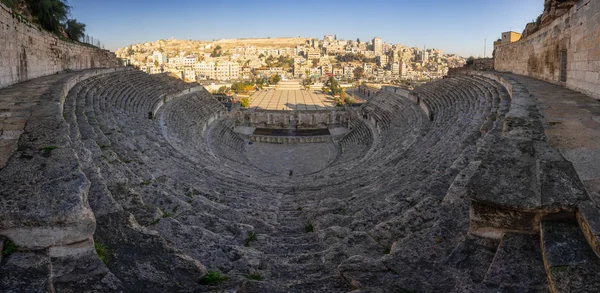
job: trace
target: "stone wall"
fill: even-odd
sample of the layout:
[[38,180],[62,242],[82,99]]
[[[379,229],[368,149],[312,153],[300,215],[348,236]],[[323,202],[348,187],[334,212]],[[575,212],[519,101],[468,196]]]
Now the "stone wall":
[[114,53],[109,51],[85,45],[80,45],[67,41],[60,40],[57,36],[39,29],[36,25],[29,23],[19,15],[14,13],[0,2],[0,88],[31,79],[69,69],[75,70],[105,67],[116,67],[120,65]]
[[410,91],[411,90],[406,89],[396,86],[391,86],[385,85],[387,86],[382,86],[381,89],[382,91],[391,92],[399,95],[403,97],[408,98]]
[[291,128],[305,129],[326,128],[335,124],[347,125],[348,119],[346,111],[330,111],[325,110],[321,111],[235,111],[230,114],[237,125],[249,125],[257,127],[272,128],[282,128],[280,129]]
[[[568,88],[584,93],[596,99],[600,99],[600,1],[590,0],[580,0],[567,12],[531,35],[516,42],[496,47],[495,55],[495,69],[533,77],[554,83],[564,85]],[[566,51],[566,80],[561,82],[561,57]]]
[[265,135],[249,135],[249,139],[254,142],[274,143],[281,144],[285,144],[308,143],[321,143],[326,142],[331,140],[331,137],[329,135],[321,136],[297,137],[298,136],[281,137]]

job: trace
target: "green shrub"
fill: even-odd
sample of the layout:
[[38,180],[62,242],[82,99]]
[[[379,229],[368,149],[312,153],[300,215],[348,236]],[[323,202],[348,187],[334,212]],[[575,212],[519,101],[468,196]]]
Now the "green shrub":
[[248,108],[250,104],[249,98],[245,97],[241,99],[240,103],[241,107],[246,108]]
[[247,238],[245,240],[245,246],[249,246],[252,241],[256,241],[257,240],[257,236],[256,232],[252,231],[248,231],[247,234]]
[[104,245],[96,242],[94,245],[95,247],[96,252],[100,260],[104,263],[106,263],[106,259],[107,251]]
[[5,240],[3,244],[2,255],[7,255],[11,254],[16,251],[17,247],[16,246],[12,241],[7,239],[8,240]]
[[305,228],[305,232],[310,233],[310,232],[314,232],[314,228],[313,224],[309,222],[309,223],[306,224]]
[[254,273],[247,275],[245,275],[243,276],[250,280],[261,281],[263,280],[263,278],[261,274],[257,272],[254,272]]
[[228,279],[229,278],[225,276],[221,276],[219,272],[211,270],[209,270],[206,275],[201,278],[200,280],[200,284],[205,285],[215,285]]

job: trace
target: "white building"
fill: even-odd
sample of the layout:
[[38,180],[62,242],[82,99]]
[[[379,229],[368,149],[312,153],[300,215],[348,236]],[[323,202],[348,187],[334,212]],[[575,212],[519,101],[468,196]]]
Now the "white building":
[[153,64],[155,62],[156,62],[160,65],[162,65],[165,63],[167,63],[167,56],[162,54],[162,53],[158,51],[154,51],[152,55]]
[[373,50],[375,53],[375,55],[382,55],[383,53],[383,42],[381,38],[377,37],[375,37],[372,42],[373,42]]
[[183,66],[192,67],[196,64],[197,58],[197,56],[195,55],[190,55],[183,57],[182,64],[183,62]]

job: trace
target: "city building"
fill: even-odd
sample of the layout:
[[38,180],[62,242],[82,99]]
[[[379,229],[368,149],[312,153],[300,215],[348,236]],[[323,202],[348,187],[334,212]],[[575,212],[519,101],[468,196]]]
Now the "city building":
[[509,32],[505,32],[501,33],[501,38],[494,42],[494,47],[501,45],[508,44],[520,40],[521,36],[521,34],[513,31],[507,31]]
[[373,50],[375,53],[375,55],[382,55],[383,53],[383,42],[381,38],[377,37],[376,37],[372,40],[373,46]]
[[153,63],[156,62],[160,65],[167,63],[167,56],[162,54],[160,51],[154,51],[152,57],[152,61]]

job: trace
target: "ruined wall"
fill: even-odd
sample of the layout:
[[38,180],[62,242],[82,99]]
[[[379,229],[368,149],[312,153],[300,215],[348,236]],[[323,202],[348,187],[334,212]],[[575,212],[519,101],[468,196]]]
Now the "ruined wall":
[[237,125],[249,124],[256,127],[275,128],[294,128],[303,129],[326,128],[333,124],[337,124],[346,125],[348,119],[346,111],[333,111],[324,110],[320,111],[235,111],[231,113],[231,117],[233,118]]
[[69,69],[75,70],[104,67],[117,67],[119,63],[114,53],[110,51],[60,40],[57,36],[41,30],[35,25],[28,22],[19,15],[14,13],[0,2],[0,88],[31,79]]
[[[516,42],[496,47],[495,55],[495,69],[499,71],[506,71],[529,76],[555,83],[564,85],[569,88],[586,94],[600,100],[600,1],[594,0],[580,0],[565,14],[556,19],[531,35]],[[561,56],[566,51],[566,80],[561,82]]]

